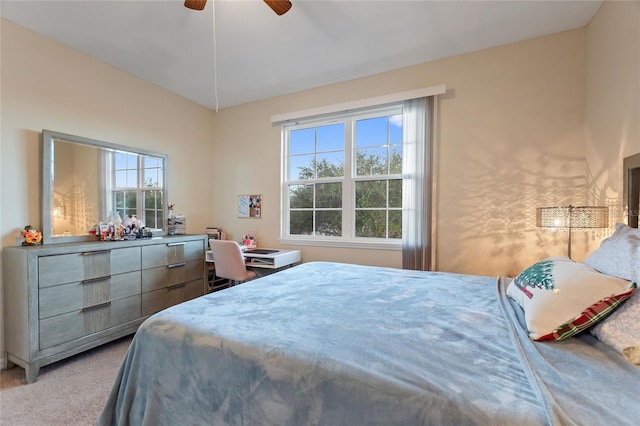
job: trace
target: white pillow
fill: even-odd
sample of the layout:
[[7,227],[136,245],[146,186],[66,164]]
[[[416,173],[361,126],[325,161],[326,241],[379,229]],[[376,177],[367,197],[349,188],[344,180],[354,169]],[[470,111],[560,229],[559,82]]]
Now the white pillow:
[[564,340],[590,327],[612,312],[625,300],[633,294],[636,285],[626,280],[602,274],[584,264],[575,262],[567,257],[552,257],[536,263],[517,276],[507,287],[507,295],[518,303],[523,309],[530,338],[537,341],[548,340]]
[[[587,265],[609,275],[627,279],[640,283],[640,229],[633,228],[621,223],[617,223],[615,232],[608,238],[602,241],[601,246],[583,262]],[[633,362],[638,362],[640,351],[640,294],[635,294],[615,312],[591,329],[591,333],[600,340],[624,354],[626,358]]]
[[[591,331],[593,335],[603,342],[611,346],[618,351],[623,354],[631,361],[635,363],[640,363],[640,292],[636,292],[633,296],[628,299],[622,306],[603,321],[597,324]],[[636,362],[630,357],[635,354]]]
[[640,280],[640,229],[632,228],[622,223],[617,223],[615,232],[608,238],[602,241],[600,247],[585,259],[584,264],[605,274],[633,281],[639,284]]

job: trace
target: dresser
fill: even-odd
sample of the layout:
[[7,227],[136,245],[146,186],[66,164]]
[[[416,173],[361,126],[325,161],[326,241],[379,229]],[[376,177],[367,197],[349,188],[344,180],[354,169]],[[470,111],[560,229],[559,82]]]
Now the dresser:
[[8,367],[17,364],[24,367],[29,384],[35,381],[41,367],[135,332],[141,323],[149,316],[172,305],[203,295],[208,286],[205,262],[205,235],[180,235],[130,241],[69,243],[27,247],[7,247],[3,248],[4,287],[5,343]]

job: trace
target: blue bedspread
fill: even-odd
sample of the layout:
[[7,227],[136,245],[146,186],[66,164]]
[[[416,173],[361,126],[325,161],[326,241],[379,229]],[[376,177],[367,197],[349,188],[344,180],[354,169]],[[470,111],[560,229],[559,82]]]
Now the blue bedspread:
[[[98,425],[426,425],[535,425],[572,423],[572,407],[560,409],[566,397],[556,395],[532,369],[545,362],[527,356],[529,342],[519,343],[518,322],[502,311],[512,309],[498,288],[496,278],[317,262],[311,262],[166,309],[150,318],[141,325],[125,358],[108,401],[98,421]],[[625,422],[634,411],[613,418]],[[635,374],[633,367],[623,374]],[[543,376],[551,373],[543,366]]]

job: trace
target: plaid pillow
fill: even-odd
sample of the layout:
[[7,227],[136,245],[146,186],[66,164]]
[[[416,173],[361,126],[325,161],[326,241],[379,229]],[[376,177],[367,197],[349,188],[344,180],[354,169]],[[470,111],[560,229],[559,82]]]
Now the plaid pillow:
[[567,257],[554,257],[536,263],[517,276],[508,286],[507,295],[518,303],[523,309],[530,338],[537,341],[548,340],[564,340],[592,326],[612,312],[625,300],[633,294],[637,284],[622,279],[602,274],[583,264],[574,262]]

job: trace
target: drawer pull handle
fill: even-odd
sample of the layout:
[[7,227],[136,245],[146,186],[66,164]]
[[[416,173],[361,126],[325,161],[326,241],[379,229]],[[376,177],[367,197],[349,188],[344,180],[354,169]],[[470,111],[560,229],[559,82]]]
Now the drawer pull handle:
[[167,243],[168,248],[169,247],[174,246],[184,246],[185,244],[185,242],[178,242],[174,243]]
[[170,264],[166,266],[170,269],[178,267],[181,267],[186,265],[186,262],[180,262],[182,263]]
[[186,284],[185,283],[182,283],[173,285],[167,287],[168,290],[176,289],[178,288],[185,287]]
[[87,252],[82,252],[81,254],[82,256],[86,256],[100,254],[110,253],[111,250],[109,249],[105,250],[103,250]]
[[111,279],[111,275],[107,276],[88,279],[81,281],[81,284],[89,284],[95,282]]
[[82,311],[85,312],[92,310],[102,308],[111,305],[112,302],[110,301],[104,303],[88,307],[83,308]]

